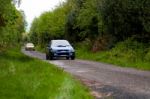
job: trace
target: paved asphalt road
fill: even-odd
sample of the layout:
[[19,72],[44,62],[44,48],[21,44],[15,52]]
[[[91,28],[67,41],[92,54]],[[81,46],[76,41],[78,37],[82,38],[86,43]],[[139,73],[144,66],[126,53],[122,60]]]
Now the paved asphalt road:
[[[92,94],[96,96],[97,98],[95,99],[101,99],[108,98],[110,99],[110,97],[114,99],[150,99],[150,71],[142,71],[134,69],[127,68],[123,68],[107,64],[96,62],[83,60],[75,59],[77,60],[73,60],[57,59],[59,60],[47,61],[48,62],[54,64],[61,68],[70,73],[82,81],[83,81],[83,83],[90,87],[92,91]],[[27,55],[30,56],[35,57],[40,59],[45,60],[45,54],[35,51],[26,51],[22,49],[22,52]]]

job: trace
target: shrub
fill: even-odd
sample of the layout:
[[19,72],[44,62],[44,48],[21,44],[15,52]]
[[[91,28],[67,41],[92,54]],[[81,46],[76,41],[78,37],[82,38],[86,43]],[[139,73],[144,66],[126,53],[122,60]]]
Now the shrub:
[[150,62],[150,47],[148,51],[146,54],[144,59],[146,59],[144,60]]
[[129,39],[123,42],[120,42],[117,44],[116,45],[110,52],[110,54],[109,54],[111,57],[122,58],[125,60],[132,62],[139,61],[140,59],[140,61],[149,60],[149,58],[150,54],[146,52],[148,51],[147,50],[145,44],[141,43],[136,41],[131,38],[129,38]]

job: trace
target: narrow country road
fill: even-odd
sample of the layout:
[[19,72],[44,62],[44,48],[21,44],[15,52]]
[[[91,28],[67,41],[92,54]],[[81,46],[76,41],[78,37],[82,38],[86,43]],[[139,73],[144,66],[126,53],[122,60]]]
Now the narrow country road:
[[[99,99],[106,97],[113,97],[113,99],[150,99],[150,71],[142,71],[134,69],[124,68],[119,67],[102,63],[90,61],[75,59],[77,60],[66,60],[60,59],[58,60],[48,61],[49,63],[54,64],[75,76],[85,83],[86,85],[90,87],[93,92],[94,95]],[[22,52],[27,55],[33,57],[39,58],[40,59],[45,60],[45,54],[35,51],[26,51],[23,49],[22,48]]]

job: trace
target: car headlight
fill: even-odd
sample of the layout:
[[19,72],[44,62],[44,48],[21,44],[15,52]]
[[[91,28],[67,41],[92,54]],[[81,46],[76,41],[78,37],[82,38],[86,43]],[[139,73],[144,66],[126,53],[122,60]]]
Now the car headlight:
[[53,49],[49,49],[49,52],[53,52],[53,53],[57,51],[58,50]]
[[71,49],[70,52],[73,52],[71,53],[75,52],[74,49]]

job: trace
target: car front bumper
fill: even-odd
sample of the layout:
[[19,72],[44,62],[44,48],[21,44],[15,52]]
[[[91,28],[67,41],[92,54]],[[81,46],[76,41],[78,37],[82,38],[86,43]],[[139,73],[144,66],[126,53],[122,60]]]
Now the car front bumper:
[[75,54],[75,52],[53,52],[53,56],[56,57],[68,57],[76,55]]
[[25,50],[29,51],[33,51],[36,50],[32,47],[26,47]]

